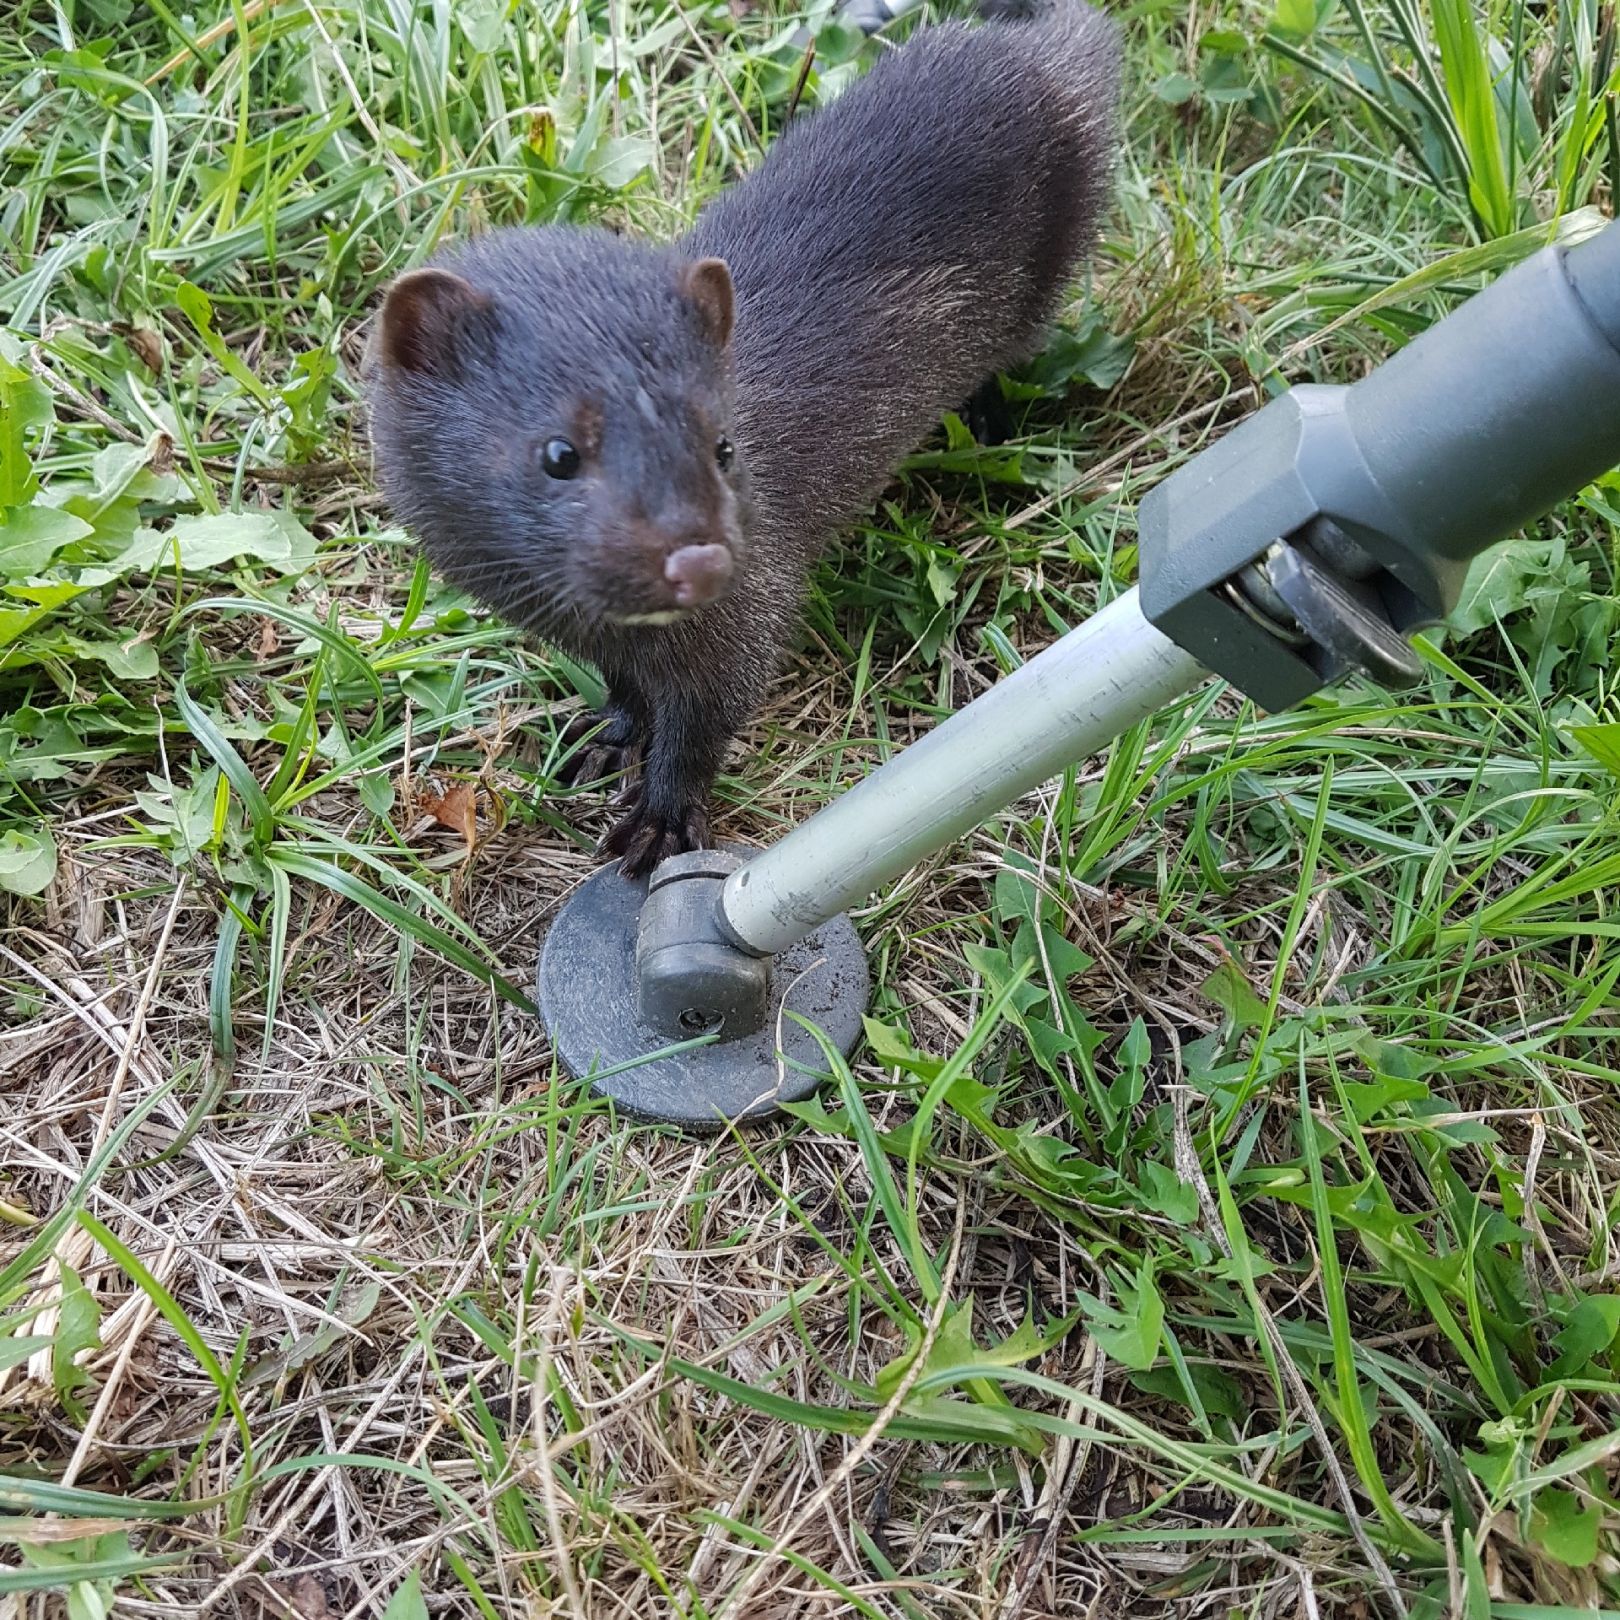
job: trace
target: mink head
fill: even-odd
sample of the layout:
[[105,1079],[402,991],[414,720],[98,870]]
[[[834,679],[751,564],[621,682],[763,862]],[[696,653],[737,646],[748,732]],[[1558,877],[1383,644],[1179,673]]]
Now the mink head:
[[747,479],[734,439],[730,355],[734,288],[722,260],[692,260],[596,231],[523,229],[491,233],[396,281],[387,295],[372,352],[372,428],[381,481],[395,511],[448,576],[513,620],[567,638],[601,623],[660,625],[680,620],[727,593],[744,560]]

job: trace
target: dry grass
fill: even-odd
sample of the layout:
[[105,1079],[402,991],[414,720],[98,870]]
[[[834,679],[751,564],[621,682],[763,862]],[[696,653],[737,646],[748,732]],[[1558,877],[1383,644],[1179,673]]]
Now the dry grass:
[[[98,3],[33,11],[0,51],[0,163],[18,201],[0,208],[0,312],[55,406],[25,445],[46,490],[70,490],[111,446],[146,447],[140,520],[179,536],[199,514],[290,512],[319,547],[295,565],[265,550],[125,575],[13,636],[0,611],[0,840],[49,831],[58,865],[40,892],[0,904],[0,1500],[1,1620],[116,1615],[892,1617],[1556,1620],[1620,1601],[1616,1208],[1614,886],[1620,867],[1612,777],[1574,731],[1612,716],[1614,481],[1554,516],[1415,694],[1349,690],[1267,719],[1227,692],[1199,694],[908,875],[857,917],[874,970],[872,1041],[796,1123],[703,1143],[622,1122],[555,1069],[542,1028],[488,981],[527,986],[551,915],[593,867],[604,802],[555,787],[556,735],[588,684],[418,574],[371,494],[350,368],[375,289],[440,231],[499,217],[612,217],[663,230],[776,128],[800,66],[766,18],[629,5],[574,21],[529,9],[251,6],[204,20],[199,68],[175,22]],[[1033,409],[1021,485],[985,479],[982,462],[915,471],[822,572],[804,645],[722,784],[724,834],[760,842],[804,816],[1133,577],[1136,498],[1252,405],[1273,373],[1347,378],[1445,303],[1427,290],[1322,337],[1367,292],[1446,257],[1480,224],[1389,130],[1282,59],[1231,45],[1270,20],[1237,0],[1206,20],[1144,10],[1130,23],[1137,96],[1111,237],[1069,325],[1091,337],[1076,379]],[[108,30],[107,70],[156,85],[155,100],[115,96],[92,63],[46,56]],[[811,97],[835,89],[854,44],[823,30]],[[599,128],[587,116],[615,49],[634,63]],[[181,273],[212,297],[217,347],[181,311]],[[95,638],[147,644],[157,665],[120,673]],[[1125,336],[1132,368],[1118,386],[1084,381]],[[648,169],[628,176],[600,162],[645,139]],[[1525,17],[1544,68],[1564,25]],[[310,394],[298,358],[324,353],[332,374]],[[1571,205],[1610,198],[1600,166]]]
[[[173,880],[152,858],[92,859],[71,838],[40,929],[12,930],[6,955],[40,989],[40,1010],[3,1045],[3,1079],[18,1105],[5,1128],[12,1200],[44,1212],[70,1196],[109,1120],[142,1115],[119,1174],[99,1180],[95,1207],[176,1299],[222,1363],[246,1339],[239,1389],[260,1467],[319,1452],[395,1460],[456,1495],[448,1512],[423,1479],[363,1465],[303,1471],[257,1494],[249,1530],[222,1536],[225,1508],[187,1527],[210,1550],[184,1577],[160,1576],[130,1612],[276,1612],[278,1596],[312,1614],[366,1614],[406,1571],[453,1538],[483,1539],[504,1492],[527,1499],[537,1545],[500,1559],[491,1598],[519,1613],[524,1564],[576,1568],[574,1601],[586,1615],[654,1613],[668,1574],[713,1605],[759,1569],[747,1615],[798,1614],[828,1602],[826,1586],[759,1552],[814,1492],[826,1495],[790,1549],[866,1597],[911,1595],[962,1614],[1069,1614],[1086,1604],[1170,1612],[1147,1594],[1191,1560],[1154,1549],[1105,1557],[1051,1546],[1054,1513],[1072,1529],[1109,1521],[1162,1489],[1131,1459],[1087,1443],[1042,1480],[1028,1465],[991,1469],[969,1450],[880,1441],[858,1471],[840,1468],[847,1441],[768,1423],[668,1374],[672,1355],[817,1405],[840,1406],[842,1379],[868,1380],[903,1347],[882,1316],[850,1327],[851,1285],[808,1236],[789,1199],[836,1245],[867,1198],[858,1149],[808,1132],[717,1149],[584,1113],[554,1081],[543,1031],[452,974],[423,973],[406,996],[390,988],[398,942],[318,896],[295,921],[289,990],[267,1059],[259,1060],[251,1017],[239,1031],[245,1053],[198,1131],[176,1153],[189,1099],[165,1086],[208,1046],[206,988],[217,915],[210,899],[160,894]],[[29,1416],[13,1462],[51,1468],[72,1454],[102,1489],[129,1489],[155,1453],[206,1453],[192,1488],[204,1497],[231,1489],[231,1461],[206,1456],[219,1398],[140,1289],[81,1237],[59,1251],[88,1283],[103,1315],[100,1349],[85,1360],[100,1421],[78,1433],[59,1419],[47,1355],[15,1370],[3,1397]],[[930,1179],[927,1229],[952,1247],[958,1288],[986,1330],[1011,1331],[1032,1299],[1054,1320],[1093,1265],[1063,1226],[969,1174]],[[523,829],[492,839],[464,890],[469,916],[516,980],[529,972],[547,916],[593,863]],[[991,848],[950,864],[908,908],[910,926],[952,917],[938,895],[981,888],[996,856]],[[893,962],[892,981],[959,1032],[931,953]],[[1079,1333],[1044,1358],[1042,1371],[1101,1393],[1108,1385],[1093,1342]],[[478,1304],[513,1327],[494,1352],[457,1313]],[[479,1442],[479,1402],[524,1451],[503,1460]],[[549,1448],[591,1511],[558,1499],[538,1458]],[[859,1525],[903,1576],[885,1582],[853,1540]],[[1221,1504],[1196,1500],[1172,1518],[1219,1524]],[[565,1395],[571,1418],[559,1436],[553,1407]]]

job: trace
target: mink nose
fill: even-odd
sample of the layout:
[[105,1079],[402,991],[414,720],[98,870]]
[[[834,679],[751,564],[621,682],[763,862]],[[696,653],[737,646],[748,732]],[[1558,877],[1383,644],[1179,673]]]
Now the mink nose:
[[685,545],[667,555],[664,564],[664,576],[670,587],[674,601],[680,608],[695,608],[712,602],[723,594],[732,576],[734,565],[731,549],[721,543]]

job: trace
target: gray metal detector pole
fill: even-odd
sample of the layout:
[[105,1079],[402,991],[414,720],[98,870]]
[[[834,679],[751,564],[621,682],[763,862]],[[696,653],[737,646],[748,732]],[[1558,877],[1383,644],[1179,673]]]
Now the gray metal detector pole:
[[842,910],[1215,671],[1268,710],[1284,709],[1353,668],[1394,687],[1421,677],[1409,634],[1446,616],[1472,559],[1620,461],[1620,224],[1575,247],[1542,250],[1352,387],[1299,386],[1272,402],[1155,488],[1140,507],[1140,584],[764,852],[678,856],[655,872],[649,890],[604,871],[575,894],[549,935],[538,979],[543,1013],[564,1063],[635,1112],[698,1126],[765,1114],[814,1088],[821,1047],[789,1014],[800,1013],[845,1052],[858,1038],[867,985],[858,943]]
[[773,955],[1076,762],[1095,754],[1117,736],[1208,678],[1206,668],[1147,621],[1134,588],[1084,622],[738,870],[725,885],[721,921],[737,942],[755,955]]

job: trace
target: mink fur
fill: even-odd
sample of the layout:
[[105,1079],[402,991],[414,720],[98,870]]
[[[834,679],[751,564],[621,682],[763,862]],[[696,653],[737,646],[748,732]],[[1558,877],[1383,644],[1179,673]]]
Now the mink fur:
[[[825,109],[794,121],[755,172],[723,192],[673,248],[567,227],[503,229],[449,249],[390,289],[369,365],[374,443],[386,496],[441,571],[504,616],[599,667],[610,694],[592,745],[575,756],[579,775],[639,766],[605,846],[633,876],[708,838],[707,796],[729,740],[753,715],[795,629],[812,563],[830,537],[866,512],[900,460],[984,383],[1034,354],[1096,232],[1109,192],[1119,68],[1114,27],[1079,0],[985,0],[986,23],[947,22],[919,31]],[[579,471],[562,479],[544,470],[559,442],[576,452]]]

